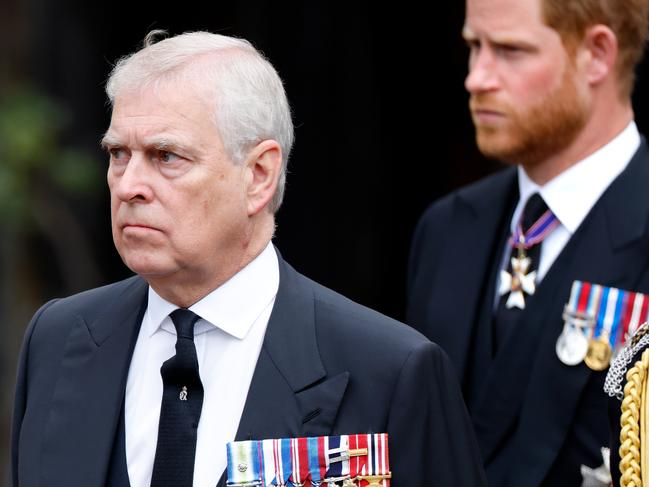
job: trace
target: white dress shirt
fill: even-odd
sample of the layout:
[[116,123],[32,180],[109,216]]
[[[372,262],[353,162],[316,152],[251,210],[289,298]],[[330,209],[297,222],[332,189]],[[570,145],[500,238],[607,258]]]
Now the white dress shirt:
[[[541,245],[540,260],[537,271],[536,284],[540,282],[546,274],[571,237],[576,231],[604,192],[615,179],[627,166],[640,144],[640,137],[636,124],[632,121],[625,129],[607,144],[589,156],[569,168],[542,186],[537,185],[528,176],[522,166],[518,165],[519,200],[511,221],[511,232],[513,233],[526,203],[530,196],[538,192],[559,221],[559,225],[544,239]],[[510,249],[507,243],[501,268],[506,268]],[[498,303],[499,296],[495,297]]]
[[[234,440],[275,299],[279,283],[279,270],[277,256],[270,242],[261,254],[229,280],[189,308],[202,318],[195,324],[195,340],[201,380],[204,388],[204,398],[198,432],[193,486],[198,487],[215,487],[226,467],[226,443]],[[131,487],[150,487],[156,448],[163,387],[160,371],[161,364],[175,354],[176,331],[168,314],[179,307],[160,297],[153,289],[149,288],[148,304],[134,350],[127,381],[125,403],[126,456]]]

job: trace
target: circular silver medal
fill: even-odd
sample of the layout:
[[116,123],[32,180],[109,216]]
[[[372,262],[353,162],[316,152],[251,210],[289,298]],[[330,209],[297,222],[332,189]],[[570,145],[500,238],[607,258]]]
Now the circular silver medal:
[[571,326],[566,326],[556,342],[556,354],[562,363],[572,366],[581,363],[585,358],[588,351],[588,340],[582,330]]

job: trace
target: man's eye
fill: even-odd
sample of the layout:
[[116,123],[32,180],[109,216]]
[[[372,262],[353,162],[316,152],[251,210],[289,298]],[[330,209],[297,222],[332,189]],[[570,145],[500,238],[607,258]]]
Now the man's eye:
[[179,156],[171,152],[163,150],[158,150],[157,153],[157,159],[162,162],[167,164],[175,162],[179,159]]
[[509,45],[498,45],[500,46],[496,46],[495,51],[500,54],[503,55],[507,56],[516,55],[522,52],[522,49],[517,46]]
[[127,158],[127,154],[125,150],[122,148],[110,148],[108,150],[111,160],[119,161],[123,160]]

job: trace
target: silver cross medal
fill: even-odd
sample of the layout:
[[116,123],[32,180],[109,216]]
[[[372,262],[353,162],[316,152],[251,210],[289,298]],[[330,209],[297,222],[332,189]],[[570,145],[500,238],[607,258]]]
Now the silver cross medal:
[[505,270],[501,270],[500,277],[499,295],[501,296],[510,293],[505,305],[509,309],[516,307],[522,310],[525,308],[525,294],[532,296],[535,291],[535,287],[536,271],[533,271],[528,274],[528,270],[531,264],[531,259],[525,255],[522,249],[519,249],[518,256],[511,258],[512,273],[511,274]]

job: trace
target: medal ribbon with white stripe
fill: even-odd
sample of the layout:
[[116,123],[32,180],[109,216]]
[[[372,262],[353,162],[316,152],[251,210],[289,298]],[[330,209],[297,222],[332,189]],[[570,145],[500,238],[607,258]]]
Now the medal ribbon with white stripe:
[[326,479],[341,478],[349,476],[349,456],[348,435],[342,435],[340,436],[330,436],[328,442],[328,448],[326,452],[328,463],[328,469],[326,473]]
[[573,284],[573,291],[576,291],[575,300],[571,299],[570,305],[570,309],[577,317],[588,317],[594,320],[596,313],[596,307],[599,303],[599,300],[594,298],[596,294],[598,299],[601,291],[594,294],[595,286],[593,286],[588,282],[575,281]]
[[276,478],[275,457],[275,440],[271,439],[261,440],[262,462],[262,469],[261,467],[263,486],[266,487],[273,485]]
[[228,486],[251,487],[255,486],[272,487],[315,487],[325,484],[338,485],[341,481],[347,487],[352,485],[367,487],[389,487],[390,472],[387,434],[361,434],[355,435],[328,436],[304,438],[273,439],[231,442],[227,446],[227,466]]
[[277,439],[273,441],[275,476],[271,483],[277,486],[286,486],[291,473],[291,439]]
[[309,465],[308,438],[294,438],[290,440],[291,444],[291,451],[292,473],[290,479],[292,483],[295,487],[300,487],[305,484],[309,476]]
[[570,312],[575,313],[577,310],[581,290],[583,283],[580,281],[575,280],[571,288],[571,292],[567,307]]
[[[367,462],[362,470],[362,474],[359,477],[361,481],[359,487],[364,487],[378,485],[384,487],[390,487],[389,479],[390,475],[388,441],[388,434],[371,434],[367,435],[368,445],[368,455]],[[375,481],[378,476],[378,483]]]
[[[361,473],[367,462],[368,455],[358,455],[350,456],[349,465],[349,474],[351,479],[355,479]],[[349,435],[349,445],[350,451],[368,449],[367,435],[360,434],[362,435]]]
[[621,344],[626,343],[628,339],[634,335],[638,327],[647,320],[647,315],[649,308],[649,297],[641,293],[630,292],[628,298],[627,311],[627,315],[624,320],[622,336],[620,340]]
[[601,299],[603,291],[603,286],[595,284],[592,284],[586,313],[591,319],[596,316],[601,305]]
[[[309,462],[309,468],[312,484],[319,485],[325,477],[326,471],[326,465],[324,457],[324,437],[310,437],[307,442]],[[323,448],[321,449],[319,445],[322,440]]]
[[597,320],[597,324],[592,338],[596,339],[603,337],[607,339],[611,348],[615,347],[617,339],[617,330],[623,314],[626,292],[615,288],[604,287],[602,294],[602,298]]
[[238,442],[229,442],[227,445],[227,471],[228,485],[247,484],[251,484],[255,482],[261,482],[260,455],[258,441],[240,441]]
[[590,344],[589,340],[595,323],[595,318],[599,309],[602,286],[589,284],[588,282],[574,281],[571,290],[570,298],[563,311],[564,327],[557,341],[555,349],[559,360],[566,365],[573,366],[580,364],[587,357]]

